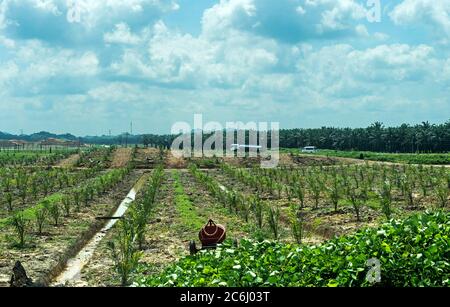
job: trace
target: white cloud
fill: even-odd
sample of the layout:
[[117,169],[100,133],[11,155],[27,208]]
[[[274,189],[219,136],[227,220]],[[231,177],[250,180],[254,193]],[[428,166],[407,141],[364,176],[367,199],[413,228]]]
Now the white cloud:
[[450,36],[450,0],[441,0],[437,1],[433,0],[405,0],[397,5],[389,14],[391,19],[398,25],[417,25],[430,24],[440,31]]
[[1,71],[0,80],[0,84],[4,92],[19,96],[54,94],[64,95],[73,88],[80,86],[88,80],[97,76],[100,71],[99,64],[99,60],[96,54],[90,51],[77,52],[72,50],[60,48],[51,48],[44,46],[40,41],[30,41],[17,47],[14,52],[16,57],[4,63],[0,63]]
[[368,31],[368,30],[365,25],[360,24],[355,27],[355,29],[356,33],[361,37],[369,37],[370,35]]
[[2,45],[8,48],[14,48],[16,46],[15,41],[4,36],[0,35],[0,46]]
[[366,18],[366,8],[352,0],[343,0],[339,1],[325,0],[316,1],[323,6],[327,8],[321,13],[322,17],[321,24],[318,25],[319,31],[323,32],[329,30],[331,31],[336,30],[343,30],[347,29],[349,20],[360,20]]
[[[63,2],[28,0],[42,16],[56,18],[50,27],[44,23],[48,34],[31,28],[38,25],[32,15],[29,22],[15,10],[3,20],[0,2],[0,25],[19,20],[25,29],[20,33],[0,30],[0,97],[19,105],[14,107],[34,120],[33,114],[71,114],[71,118],[62,116],[66,122],[94,122],[107,125],[117,116],[124,119],[130,114],[147,122],[163,124],[165,120],[182,119],[194,112],[217,115],[215,120],[228,119],[281,119],[297,123],[300,116],[311,116],[311,122],[318,126],[316,112],[331,112],[331,119],[338,112],[390,109],[394,106],[417,106],[424,97],[431,108],[449,97],[450,61],[439,46],[431,44],[416,45],[404,43],[386,28],[381,32],[372,32],[373,27],[365,24],[365,8],[356,1],[314,0],[223,0],[204,12],[200,34],[194,35],[169,27],[160,18],[162,13],[179,8],[171,1],[142,0],[120,1],[87,1],[90,10],[82,17],[82,24],[70,24],[65,20]],[[397,22],[405,23],[409,20],[397,11]],[[71,44],[63,40],[67,33],[73,34]],[[83,45],[82,41],[88,41],[91,45]]]
[[305,1],[293,0],[262,1],[258,0],[223,0],[204,12],[202,21],[204,34],[213,37],[222,39],[234,29],[246,31],[275,39],[292,43],[320,37],[331,38],[338,36],[355,34],[355,22],[366,18],[366,8],[354,0],[311,0]]
[[373,37],[377,40],[381,41],[385,41],[385,40],[389,39],[390,36],[388,34],[380,32],[375,32],[373,35]]
[[119,23],[118,25],[117,23],[113,32],[109,32],[104,34],[104,39],[105,43],[120,44],[126,44],[135,45],[140,43],[141,42],[141,38],[137,35],[132,33],[129,26],[125,23]]

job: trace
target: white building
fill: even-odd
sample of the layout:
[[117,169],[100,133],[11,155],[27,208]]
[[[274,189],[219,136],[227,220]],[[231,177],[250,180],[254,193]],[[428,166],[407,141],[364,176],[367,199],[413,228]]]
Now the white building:
[[318,148],[314,146],[307,146],[302,149],[302,153],[314,153],[318,152]]

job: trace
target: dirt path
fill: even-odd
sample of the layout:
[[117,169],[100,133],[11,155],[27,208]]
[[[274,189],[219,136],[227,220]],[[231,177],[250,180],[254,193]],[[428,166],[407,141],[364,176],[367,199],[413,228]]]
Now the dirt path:
[[131,159],[132,152],[132,148],[119,148],[114,151],[110,168],[121,168],[126,167],[128,163]]
[[56,167],[66,168],[70,168],[75,166],[80,157],[80,155],[78,154],[74,154],[68,157],[69,158],[64,159],[57,164]]

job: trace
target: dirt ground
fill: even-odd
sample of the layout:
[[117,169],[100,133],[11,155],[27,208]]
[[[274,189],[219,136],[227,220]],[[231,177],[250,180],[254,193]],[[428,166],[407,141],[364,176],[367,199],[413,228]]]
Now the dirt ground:
[[56,167],[66,168],[70,168],[75,166],[80,156],[79,154],[74,154],[68,157],[69,158],[64,159],[57,164]]
[[[188,168],[189,163],[195,163],[199,168],[208,169],[220,168],[220,163],[224,162],[236,167],[248,168],[259,167],[263,161],[261,157],[226,157],[214,158],[216,157],[208,158],[190,158],[176,157],[170,152],[168,152],[166,158],[166,168],[173,169],[184,169]],[[341,163],[346,164],[356,163],[353,161],[331,157],[313,156],[304,155],[304,156],[296,155],[298,156],[291,155],[287,153],[280,153],[279,160],[279,167],[292,167],[313,166],[317,166],[321,165],[326,166],[333,166]]]
[[114,151],[112,158],[112,161],[110,167],[111,168],[121,168],[126,167],[129,162],[131,159],[132,152],[132,148],[119,148]]
[[[138,148],[136,152],[136,155],[133,161],[136,169],[151,169],[155,168],[160,161],[161,155],[160,150],[156,148]],[[166,152],[163,157],[164,159],[166,154]]]
[[321,166],[319,165],[325,166],[329,166],[336,165],[342,163],[347,164],[355,162],[353,161],[341,160],[337,158],[331,157],[316,156],[302,155],[293,155],[286,153],[280,153],[280,166]]

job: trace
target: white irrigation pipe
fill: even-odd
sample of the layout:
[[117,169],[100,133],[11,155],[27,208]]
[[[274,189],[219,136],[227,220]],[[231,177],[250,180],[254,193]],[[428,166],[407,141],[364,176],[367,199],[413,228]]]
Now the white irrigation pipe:
[[138,181],[118,207],[111,219],[85,246],[76,256],[68,261],[66,267],[62,273],[52,282],[51,286],[65,285],[68,282],[73,282],[81,279],[81,271],[88,263],[92,258],[97,247],[102,240],[107,234],[110,229],[117,223],[120,218],[124,216],[130,205],[136,198],[137,194],[147,179],[147,175],[143,175]]

